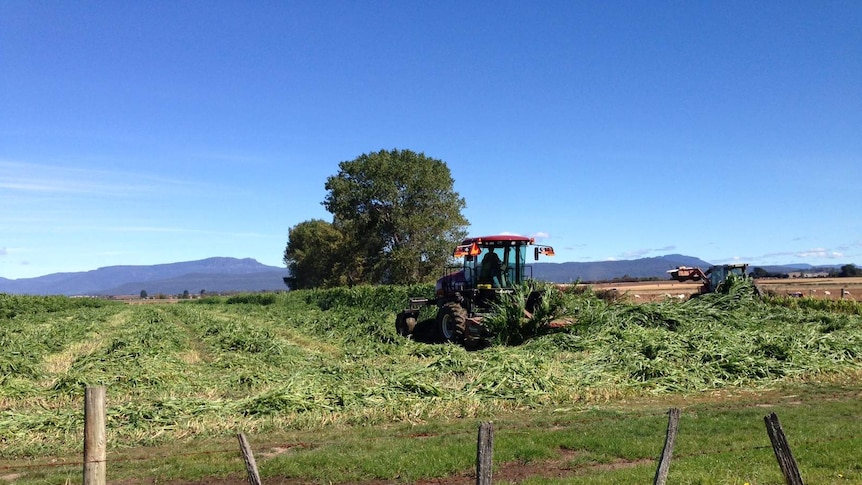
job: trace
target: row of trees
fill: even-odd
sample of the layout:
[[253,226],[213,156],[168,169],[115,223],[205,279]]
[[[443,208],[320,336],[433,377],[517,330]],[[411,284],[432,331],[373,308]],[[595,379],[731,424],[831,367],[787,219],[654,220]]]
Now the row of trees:
[[841,277],[858,277],[862,276],[862,268],[859,268],[852,264],[842,265],[836,276]]
[[[181,299],[187,299],[192,298],[188,290],[184,290],[183,293],[176,295],[176,298]],[[140,295],[140,299],[148,299],[150,294],[145,290],[141,290]],[[170,297],[164,294],[160,292],[156,295],[155,299],[166,299]],[[199,294],[201,298],[206,294],[205,290],[201,289]]]
[[[837,270],[833,270],[829,272],[829,277],[858,277],[862,276],[862,270],[853,264],[847,264],[842,266]],[[789,274],[782,272],[770,272],[763,268],[755,267],[751,273],[754,278],[788,278]]]
[[364,154],[353,160],[340,162],[338,174],[328,177],[325,186],[327,194],[322,204],[332,215],[332,221],[313,219],[301,222],[290,229],[283,259],[291,275],[284,280],[292,289],[374,283],[406,284],[436,279],[451,260],[453,247],[465,237],[468,222],[462,214],[466,202],[455,190],[450,170],[444,162],[409,150],[393,150]]

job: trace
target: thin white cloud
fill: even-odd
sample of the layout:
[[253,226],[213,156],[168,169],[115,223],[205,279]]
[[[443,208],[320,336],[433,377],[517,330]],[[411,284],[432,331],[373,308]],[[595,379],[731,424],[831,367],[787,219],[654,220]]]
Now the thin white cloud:
[[190,155],[192,158],[236,163],[236,164],[244,167],[250,164],[259,164],[264,161],[260,158],[234,154],[210,152],[197,152]]
[[579,250],[587,247],[587,244],[583,243],[579,243],[581,244],[570,245],[563,248],[563,249],[570,250]]
[[44,195],[81,195],[126,196],[163,191],[167,189],[190,188],[193,184],[177,180],[160,177],[145,173],[87,169],[62,166],[0,160],[0,187],[12,191]]
[[766,253],[755,256],[736,256],[716,259],[712,262],[719,264],[742,261],[757,264],[774,265],[800,263],[805,263],[816,264],[820,261],[839,261],[854,257],[853,248],[855,243],[848,245],[839,246],[835,248],[825,248],[819,247],[790,251],[781,251]]
[[809,250],[796,253],[796,256],[803,258],[834,259],[843,258],[844,254],[840,252],[836,251],[832,251],[820,248],[819,248]]
[[107,194],[113,192],[117,188],[89,182],[76,181],[68,179],[34,178],[20,178],[5,176],[0,179],[0,188],[16,191],[46,194]]
[[628,251],[621,254],[618,257],[622,259],[635,259],[643,257],[651,253],[666,253],[669,251],[673,251],[677,247],[672,245],[659,248],[645,248]]
[[788,251],[778,252],[766,253],[752,259],[767,259],[787,257],[796,255],[796,252]]
[[99,230],[107,232],[120,232],[143,233],[207,233],[210,231],[202,231],[191,229],[171,227],[143,226],[109,226],[111,227],[88,228],[91,230]]
[[536,239],[547,239],[551,237],[549,233],[544,231],[540,231],[535,233],[530,236]]
[[623,259],[628,259],[639,258],[653,251],[649,249],[639,249],[637,250],[633,250],[622,253],[619,257]]
[[753,261],[757,259],[757,258],[748,257],[744,256],[735,256],[719,259],[712,259],[709,261],[713,264],[722,264],[739,263],[743,263]]
[[91,227],[86,229],[93,231],[117,232],[140,233],[160,233],[208,235],[224,237],[257,238],[284,238],[283,234],[270,234],[254,232],[240,232],[218,231],[203,229],[194,229],[174,227],[142,226],[110,226],[106,227]]
[[755,259],[770,259],[777,258],[794,257],[808,259],[836,259],[845,257],[843,252],[822,248],[812,248],[807,250],[795,251],[788,251],[768,253],[762,255]]
[[136,251],[114,250],[107,250],[103,251],[97,251],[89,253],[91,256],[104,257],[112,257],[128,255],[136,254]]
[[8,256],[16,254],[27,253],[32,251],[26,248],[12,247],[13,248],[7,247],[2,247],[0,250],[0,256]]

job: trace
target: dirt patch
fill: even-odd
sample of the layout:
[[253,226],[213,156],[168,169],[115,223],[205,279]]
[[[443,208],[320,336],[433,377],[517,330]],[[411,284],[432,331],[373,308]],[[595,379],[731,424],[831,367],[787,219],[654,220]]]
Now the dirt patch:
[[782,296],[801,296],[813,298],[835,300],[844,299],[858,301],[862,301],[862,278],[852,277],[854,278],[795,278],[773,279],[758,279],[757,284],[764,290]]
[[303,443],[298,443],[285,446],[276,446],[271,448],[265,452],[259,453],[260,456],[264,458],[272,458],[286,453],[296,448],[312,448],[314,445]]
[[699,292],[701,284],[694,282],[660,281],[648,281],[642,282],[605,283],[589,285],[596,291],[607,291],[616,293],[622,299],[632,303],[638,303],[660,301],[668,299],[684,300]]

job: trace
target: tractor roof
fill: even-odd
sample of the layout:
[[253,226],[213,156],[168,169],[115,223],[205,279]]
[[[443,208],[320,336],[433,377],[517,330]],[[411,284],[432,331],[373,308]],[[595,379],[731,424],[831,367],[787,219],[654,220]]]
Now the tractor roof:
[[466,238],[462,243],[462,245],[467,245],[475,243],[480,245],[484,242],[519,242],[529,244],[534,244],[534,238],[516,235],[490,235],[492,236],[487,236]]

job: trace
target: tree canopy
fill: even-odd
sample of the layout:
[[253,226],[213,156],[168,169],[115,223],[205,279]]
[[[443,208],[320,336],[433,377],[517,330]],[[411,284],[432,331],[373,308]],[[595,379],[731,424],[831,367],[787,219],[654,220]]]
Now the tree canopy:
[[441,274],[451,258],[452,248],[465,237],[468,222],[461,212],[466,204],[455,190],[450,170],[443,161],[410,151],[393,149],[361,155],[354,160],[340,162],[338,174],[328,177],[325,186],[328,192],[322,205],[334,216],[332,224],[319,220],[305,221],[291,228],[285,254],[285,262],[291,272],[290,285],[294,288],[364,283],[385,283],[402,284],[432,280]]
[[852,264],[846,264],[841,267],[839,274],[840,277],[853,277],[862,276],[862,269],[858,268]]
[[336,258],[343,242],[342,234],[331,224],[323,220],[313,219],[298,224],[289,230],[289,241],[284,253],[284,260],[290,272],[290,276],[285,281],[292,288],[309,288],[325,286],[331,284],[332,268],[336,263]]
[[754,267],[751,272],[751,276],[756,279],[759,278],[787,278],[790,276],[786,273],[778,272],[771,272],[761,267]]

